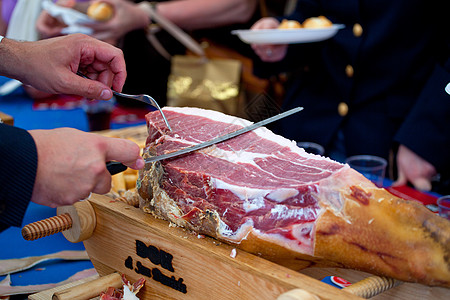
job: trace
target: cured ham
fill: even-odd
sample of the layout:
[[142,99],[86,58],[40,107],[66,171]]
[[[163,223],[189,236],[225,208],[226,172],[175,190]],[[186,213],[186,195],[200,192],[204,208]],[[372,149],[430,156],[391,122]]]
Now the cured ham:
[[[353,268],[406,281],[418,282],[430,285],[450,286],[450,222],[432,213],[420,204],[403,200],[376,186],[346,164],[341,164],[324,157],[307,153],[293,142],[273,133],[265,128],[260,128],[232,139],[181,157],[148,164],[141,173],[137,184],[141,207],[144,211],[201,234],[208,235],[293,269],[300,269],[311,265]],[[191,108],[173,108],[165,107],[164,112],[173,130],[169,133],[158,111],[147,114],[148,136],[144,156],[160,155],[211,139],[238,129],[251,123],[245,120],[213,111]]]
[[141,278],[133,284],[126,278],[124,274],[122,275],[123,288],[119,289],[113,287],[109,287],[106,291],[101,293],[100,300],[140,300],[136,295],[144,285],[146,280],[143,278]]

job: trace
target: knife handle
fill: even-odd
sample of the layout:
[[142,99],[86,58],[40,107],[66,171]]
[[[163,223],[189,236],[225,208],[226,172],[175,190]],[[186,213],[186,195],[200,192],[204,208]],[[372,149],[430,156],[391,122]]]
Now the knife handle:
[[119,162],[114,161],[110,161],[106,163],[106,165],[107,169],[111,175],[114,175],[121,172],[125,171],[127,168],[128,167]]

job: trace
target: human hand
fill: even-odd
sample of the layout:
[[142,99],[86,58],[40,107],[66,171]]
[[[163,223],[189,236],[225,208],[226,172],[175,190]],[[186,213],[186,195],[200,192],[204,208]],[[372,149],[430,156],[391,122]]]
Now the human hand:
[[112,138],[68,128],[61,128],[52,130],[29,130],[36,144],[38,156],[38,167],[31,201],[40,204],[52,207],[70,205],[89,196],[91,192],[102,194],[109,192],[111,185],[111,176],[106,167],[106,161],[118,161],[134,169],[140,169],[145,165],[140,153],[140,149],[138,145],[128,140],[116,138]]
[[[36,30],[38,31],[42,38],[49,38],[58,36],[62,35],[61,32],[67,25],[59,19],[52,16],[45,10],[42,10],[36,21]],[[60,0],[55,3],[65,7],[74,7],[77,1],[73,0]]]
[[[126,78],[126,69],[122,51],[115,47],[82,34],[76,34],[42,40],[35,42],[17,42],[8,40],[6,46],[12,45],[10,50],[15,54],[17,61],[10,62],[10,66],[5,66],[7,72],[13,73],[12,77],[43,91],[55,94],[76,94],[92,99],[108,100],[113,96],[110,87],[117,91],[121,91]],[[93,80],[89,80],[76,75],[78,69]]]
[[[251,46],[255,52],[260,58],[262,61],[269,62],[274,62],[282,60],[285,56],[287,52],[288,44],[252,44]],[[252,30],[267,29],[274,29],[278,28],[279,24],[280,24],[278,20],[274,18],[270,17],[266,17],[257,21],[251,28]]]
[[436,170],[434,166],[419,156],[404,145],[400,145],[397,156],[398,179],[393,185],[395,186],[408,184],[406,183],[409,182],[418,190],[429,191],[432,187],[431,182],[431,178],[437,174]]
[[[84,25],[93,29],[94,31],[91,36],[98,39],[112,43],[112,41],[116,41],[132,30],[144,28],[150,23],[150,18],[145,11],[142,10],[139,6],[132,2],[125,0],[100,0],[104,2],[108,3],[114,7],[114,16],[109,20],[105,22],[98,22]],[[98,1],[92,1],[95,2],[100,2]]]

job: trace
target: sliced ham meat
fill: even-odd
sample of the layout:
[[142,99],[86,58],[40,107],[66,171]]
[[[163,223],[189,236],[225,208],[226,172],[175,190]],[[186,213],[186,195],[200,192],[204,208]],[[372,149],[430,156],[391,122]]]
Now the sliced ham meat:
[[[293,142],[273,133],[264,127],[187,155],[146,165],[138,180],[138,190],[141,200],[140,206],[145,211],[191,230],[214,237],[293,269],[300,269],[311,265],[348,267],[403,280],[443,286],[450,286],[450,222],[433,214],[420,204],[407,202],[394,196],[385,190],[378,188],[363,176],[346,165],[338,163],[327,158],[307,153]],[[147,114],[148,136],[144,156],[160,155],[203,142],[251,124],[245,120],[213,111],[194,108],[173,108],[165,107],[164,112],[173,130],[169,132],[158,111]]]

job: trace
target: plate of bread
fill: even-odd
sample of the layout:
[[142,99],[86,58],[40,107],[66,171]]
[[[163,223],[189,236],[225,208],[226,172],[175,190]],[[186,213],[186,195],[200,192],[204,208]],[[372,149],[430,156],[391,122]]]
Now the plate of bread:
[[56,4],[49,0],[47,0],[42,2],[42,8],[50,15],[66,25],[61,32],[63,34],[82,33],[87,34],[92,34],[92,29],[84,25],[101,22],[105,22],[112,18],[114,13],[114,8],[109,4],[105,2],[97,2],[91,3],[87,6],[77,5],[76,3],[74,7],[67,7]]
[[312,17],[307,19],[302,23],[295,20],[291,20],[283,19],[278,28],[272,29],[265,29],[235,30],[231,33],[238,36],[243,42],[251,44],[285,44],[306,43],[322,41],[330,38],[337,34],[337,32],[346,26],[339,24],[334,24],[324,16],[317,17]]

